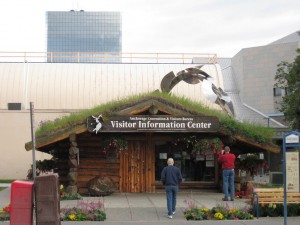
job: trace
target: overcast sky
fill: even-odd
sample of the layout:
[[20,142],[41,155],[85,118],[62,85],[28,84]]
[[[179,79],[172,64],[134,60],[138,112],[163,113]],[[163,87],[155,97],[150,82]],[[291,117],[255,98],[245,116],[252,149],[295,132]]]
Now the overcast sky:
[[46,51],[46,36],[45,11],[67,11],[74,9],[89,11],[120,11],[122,15],[123,43],[123,52],[194,53],[215,53],[220,57],[232,57],[243,48],[265,45],[299,30],[300,30],[300,0],[294,0],[80,0],[76,1],[72,0],[0,0],[0,52],[6,51],[29,52]]

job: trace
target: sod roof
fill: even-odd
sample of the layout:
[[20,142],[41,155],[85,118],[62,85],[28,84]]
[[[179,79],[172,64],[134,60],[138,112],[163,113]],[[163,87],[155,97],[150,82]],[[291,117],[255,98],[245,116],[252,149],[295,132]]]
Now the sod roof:
[[[273,129],[252,124],[240,122],[229,116],[225,112],[207,108],[198,102],[195,102],[188,99],[164,93],[157,92],[147,93],[126,98],[100,105],[90,109],[83,110],[55,120],[47,122],[37,129],[36,134],[36,150],[45,151],[50,144],[69,138],[70,134],[79,134],[87,132],[86,118],[90,116],[102,114],[103,116],[122,115],[142,115],[149,109],[154,106],[158,109],[158,114],[161,115],[186,116],[216,116],[220,122],[220,129],[216,132],[216,136],[231,138],[240,148],[251,149],[255,152],[264,151],[269,151],[275,153],[279,153],[281,148],[273,143],[272,138],[275,132]],[[32,141],[25,144],[25,150],[32,150]]]

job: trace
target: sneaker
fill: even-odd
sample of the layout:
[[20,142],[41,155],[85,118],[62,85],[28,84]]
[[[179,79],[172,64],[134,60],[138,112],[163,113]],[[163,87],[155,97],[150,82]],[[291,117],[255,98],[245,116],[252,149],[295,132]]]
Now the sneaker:
[[171,215],[166,216],[170,219],[172,219],[174,217]]
[[222,198],[222,201],[228,201],[228,199]]
[[176,211],[174,211],[173,210],[172,215],[175,215]]

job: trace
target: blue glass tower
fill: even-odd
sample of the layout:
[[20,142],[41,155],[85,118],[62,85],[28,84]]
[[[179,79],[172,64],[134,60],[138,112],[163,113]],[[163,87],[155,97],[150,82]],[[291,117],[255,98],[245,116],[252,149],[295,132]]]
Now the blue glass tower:
[[82,10],[78,11],[71,10],[71,11],[51,11],[46,12],[47,34],[47,53],[48,51],[47,60],[49,62],[120,62],[119,54],[122,50],[122,21],[120,12],[87,12]]

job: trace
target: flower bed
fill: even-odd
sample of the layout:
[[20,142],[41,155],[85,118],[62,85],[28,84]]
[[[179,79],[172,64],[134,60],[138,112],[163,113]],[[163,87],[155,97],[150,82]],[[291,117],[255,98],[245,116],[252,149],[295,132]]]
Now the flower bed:
[[188,208],[184,210],[184,217],[188,220],[247,220],[252,219],[255,217],[250,213],[250,209],[249,207],[241,208],[242,209],[234,208],[230,208],[227,203],[226,206],[220,206],[214,207],[210,209],[204,207],[198,208],[192,200],[188,201],[184,201],[188,204]]
[[2,209],[0,211],[0,221],[6,221],[10,219],[10,204],[8,205]]
[[97,202],[91,201],[87,201],[79,200],[76,207],[70,207],[62,208],[61,211],[60,215],[61,221],[103,221],[106,219],[106,215],[104,211],[103,212],[104,205],[102,201],[100,200]]
[[[79,200],[76,207],[70,207],[62,208],[60,212],[60,220],[63,221],[102,221],[106,220],[106,215],[104,211],[104,205],[100,198],[98,202],[91,201],[87,201]],[[0,211],[0,221],[8,221],[10,218],[10,205],[8,205]]]
[[[284,205],[280,203],[261,203],[263,204],[259,204],[259,216],[262,217],[280,217],[284,216]],[[300,216],[300,204],[287,204],[287,216]],[[254,212],[255,214],[256,217],[256,212]]]

